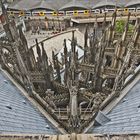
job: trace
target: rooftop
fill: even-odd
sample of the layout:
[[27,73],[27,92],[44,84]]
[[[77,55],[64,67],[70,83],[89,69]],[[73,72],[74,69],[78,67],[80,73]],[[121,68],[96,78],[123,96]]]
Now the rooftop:
[[107,6],[116,6],[116,2],[111,0],[105,0],[107,1],[103,0],[99,0],[101,1],[99,2],[92,7],[94,9],[102,7],[106,5]]
[[135,0],[133,1],[128,1],[130,2],[126,3],[126,7],[133,6],[134,5],[138,5],[136,4],[140,5],[140,0]]
[[[92,127],[89,131],[90,133],[107,134],[116,134],[125,133],[129,134],[134,133],[138,133],[140,130],[140,101],[140,95],[139,97],[140,92],[139,87],[140,89],[140,80],[138,80],[138,81],[132,88],[119,102],[113,109],[112,111],[106,114],[105,112],[105,114],[108,119],[111,119],[108,122],[101,125]],[[138,77],[137,79],[139,79]],[[114,102],[116,102],[115,100]]]
[[39,111],[37,108],[32,105],[28,99],[23,96],[21,92],[8,78],[3,72],[0,72],[0,133],[10,133],[10,134],[14,133],[18,134],[23,133],[28,134],[26,133],[35,134],[57,134],[59,133],[50,123]]
[[12,9],[23,10],[29,10],[33,8],[45,8],[49,10],[55,10],[53,9],[58,10],[58,9],[61,10],[65,10],[71,8],[86,9],[90,7],[90,8],[93,7],[91,8],[96,8],[108,5],[111,6],[119,5],[120,6],[129,6],[133,5],[140,4],[140,0],[134,0],[136,1],[130,0],[117,0],[117,4],[115,0],[92,0],[88,1],[80,0],[70,0],[72,1],[66,0],[51,0],[53,1],[47,0],[49,1],[43,0],[26,0],[22,1],[24,0],[19,0],[18,2],[16,1],[12,3],[12,4],[8,7]]
[[71,1],[60,8],[59,10],[70,10],[71,8],[80,9],[78,8],[83,9],[88,9],[88,7],[86,7],[86,6],[82,4],[82,2],[74,0]]

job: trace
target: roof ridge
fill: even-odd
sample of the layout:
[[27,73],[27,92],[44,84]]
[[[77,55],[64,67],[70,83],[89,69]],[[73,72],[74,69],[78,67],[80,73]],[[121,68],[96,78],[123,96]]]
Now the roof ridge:
[[[17,82],[15,80],[8,72],[2,69],[0,69],[4,76],[6,76],[11,83],[12,81],[12,83],[20,92],[32,105],[34,108],[35,106],[35,110],[36,108],[44,117],[45,118],[58,130],[63,134],[66,134],[66,131],[62,128],[60,128],[58,123],[48,114],[46,110],[44,110],[44,109],[35,99],[31,97],[21,85]],[[36,92],[34,91],[33,90],[33,96],[36,96],[36,98],[38,98],[37,95],[38,96]],[[41,98],[37,100],[42,100]]]

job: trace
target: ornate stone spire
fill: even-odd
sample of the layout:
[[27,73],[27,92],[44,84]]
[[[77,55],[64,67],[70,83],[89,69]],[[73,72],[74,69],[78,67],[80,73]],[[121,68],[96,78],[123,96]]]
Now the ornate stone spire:
[[123,34],[122,33],[122,37],[119,41],[118,45],[116,46],[115,53],[116,56],[112,62],[112,66],[113,68],[117,68],[120,67],[120,66],[122,62],[124,53],[125,53],[127,48],[126,48],[124,43],[125,43],[128,30],[129,25],[130,13],[128,13],[128,17],[126,23]]
[[36,44],[36,48],[39,59],[41,60],[41,51],[39,46],[38,41],[39,40],[35,39]]
[[57,55],[56,57],[56,67],[57,79],[58,82],[61,83],[61,76],[60,71],[60,67]]
[[88,26],[86,24],[86,28],[84,36],[84,61],[85,63],[87,58],[88,44]]
[[8,16],[7,11],[4,4],[2,0],[0,0],[0,2],[2,10],[2,15],[1,20],[3,25],[8,23],[9,21],[9,20]]
[[28,50],[28,45],[27,40],[22,30],[22,27],[20,25],[19,30],[19,34],[21,41],[23,45],[24,50],[27,52]]
[[70,95],[70,119],[69,120],[70,126],[73,130],[71,131],[77,130],[77,129],[79,126],[78,109],[78,104],[77,100],[78,102],[77,98],[78,90],[76,86],[72,86],[72,84],[69,89]]
[[106,28],[106,15],[107,13],[105,11],[104,16],[104,20],[102,24],[102,34],[103,34]]
[[72,31],[72,35],[71,48],[72,52],[75,53],[76,45],[76,41],[74,36],[74,32],[76,31]]
[[56,57],[54,51],[52,49],[52,58],[54,69],[56,69]]
[[109,29],[107,41],[107,47],[109,47],[113,41],[114,40],[115,30],[116,20],[117,12],[116,9],[112,16],[112,21],[110,26]]
[[64,56],[65,66],[67,62],[67,60],[68,55],[66,43],[66,39],[64,39]]
[[42,68],[46,70],[47,70],[48,66],[48,57],[44,48],[44,44],[45,43],[41,42],[42,50]]
[[64,39],[64,58],[65,70],[64,79],[64,83],[67,87],[67,83],[68,73],[68,68],[69,66],[68,62],[67,58],[68,60],[68,55],[66,43],[66,39]]

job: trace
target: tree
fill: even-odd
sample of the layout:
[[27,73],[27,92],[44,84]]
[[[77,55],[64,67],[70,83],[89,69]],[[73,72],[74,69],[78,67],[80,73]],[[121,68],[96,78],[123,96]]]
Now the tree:
[[[124,20],[120,20],[116,22],[116,31],[119,33],[123,33],[125,27],[125,23],[126,24]],[[128,32],[132,32],[134,28],[134,25],[133,25],[129,23],[128,28]]]

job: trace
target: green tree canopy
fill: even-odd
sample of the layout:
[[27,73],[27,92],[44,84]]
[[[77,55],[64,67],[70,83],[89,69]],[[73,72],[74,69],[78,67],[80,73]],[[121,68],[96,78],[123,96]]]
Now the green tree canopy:
[[[120,20],[116,22],[116,31],[119,33],[123,33],[125,27],[125,23],[126,24],[124,20]],[[128,32],[132,32],[134,28],[134,25],[133,25],[129,23]]]

